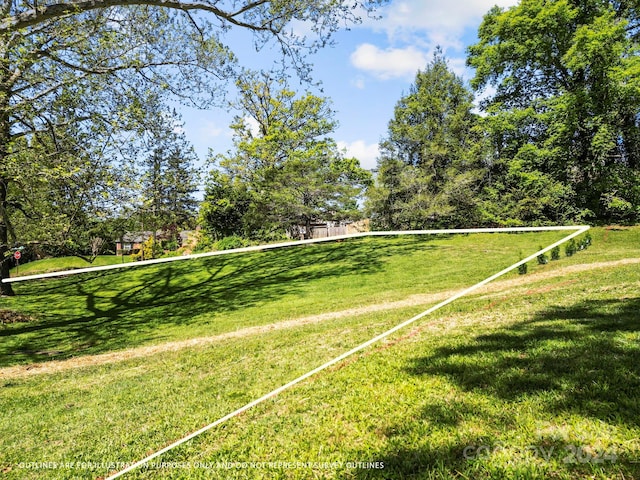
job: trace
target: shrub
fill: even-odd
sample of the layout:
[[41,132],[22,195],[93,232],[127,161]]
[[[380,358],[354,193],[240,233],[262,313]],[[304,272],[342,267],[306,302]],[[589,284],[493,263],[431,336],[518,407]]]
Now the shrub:
[[214,242],[210,236],[200,231],[197,238],[197,243],[193,249],[193,253],[199,253],[206,252],[214,250]]
[[245,247],[249,245],[248,241],[240,237],[236,236],[230,236],[222,239],[216,242],[214,246],[216,250],[226,250]]
[[574,255],[577,251],[577,245],[574,239],[572,239],[566,244],[565,249],[565,253],[567,257],[570,257]]
[[[538,254],[537,261],[539,265],[543,265],[547,264],[549,260],[548,256],[544,253],[543,253],[539,255]],[[543,247],[542,248],[540,245],[539,250],[542,250]]]
[[518,273],[521,275],[527,274],[528,269],[527,264],[528,263],[525,263],[518,266]]
[[160,242],[155,242],[152,236],[143,243],[141,251],[137,253],[132,255],[133,261],[148,260],[161,257],[163,254],[163,250]]
[[584,250],[588,248],[591,244],[592,242],[592,238],[590,234],[591,233],[587,233],[580,241],[578,245],[578,250]]
[[166,240],[162,242],[162,249],[170,251],[174,251],[178,250],[179,246],[178,242],[175,240]]
[[551,260],[559,260],[560,258],[560,248],[558,245],[551,250]]

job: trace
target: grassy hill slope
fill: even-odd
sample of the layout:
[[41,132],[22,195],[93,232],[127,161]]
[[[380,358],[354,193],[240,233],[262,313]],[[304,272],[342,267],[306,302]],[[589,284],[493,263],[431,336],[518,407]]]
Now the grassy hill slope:
[[[95,478],[113,469],[116,462],[132,462],[254,399],[434,304],[435,297],[376,311],[364,306],[400,301],[421,294],[447,293],[472,284],[562,236],[558,235],[478,235],[431,239],[377,239],[206,260],[18,285],[18,297],[0,300],[4,307],[33,317],[31,321],[0,326],[2,357],[0,373],[0,469],[10,478]],[[640,478],[640,360],[640,228],[614,230],[594,229],[592,248],[544,266],[530,265],[528,276],[513,275],[433,314],[414,325],[160,458],[165,463],[135,472],[137,478]],[[354,313],[274,328],[283,322],[347,309]],[[48,469],[30,462],[77,462]]]
[[90,263],[78,257],[67,257],[47,258],[26,263],[18,266],[11,269],[11,277],[33,275],[66,270],[86,268],[125,263],[130,263],[132,260],[130,256],[101,255],[96,257],[92,263]]

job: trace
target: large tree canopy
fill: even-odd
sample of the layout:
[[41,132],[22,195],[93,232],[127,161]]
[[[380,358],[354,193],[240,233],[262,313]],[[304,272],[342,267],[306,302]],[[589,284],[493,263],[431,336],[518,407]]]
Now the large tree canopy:
[[[638,54],[640,34],[640,14],[638,1],[623,2],[595,0],[522,0],[518,5],[505,11],[496,7],[485,16],[479,30],[479,42],[470,47],[468,63],[477,70],[472,85],[479,91],[490,85],[496,92],[483,104],[488,116],[485,123],[492,140],[494,178],[499,179],[493,189],[496,198],[512,199],[524,215],[514,216],[515,221],[564,221],[568,219],[631,220],[640,218],[640,61]],[[536,209],[534,199],[544,192],[547,204]],[[515,209],[509,207],[501,213],[494,209],[498,222]]]
[[[13,188],[24,182],[17,165],[25,157],[23,152],[46,148],[47,155],[65,155],[67,127],[73,126],[74,134],[90,135],[105,143],[118,138],[117,133],[121,128],[129,129],[139,116],[137,111],[150,91],[162,91],[196,106],[212,105],[223,98],[226,80],[235,78],[237,59],[225,41],[225,34],[235,28],[253,31],[256,47],[272,42],[282,50],[283,56],[304,76],[308,73],[305,54],[326,44],[333,32],[347,23],[358,21],[359,12],[370,11],[386,0],[356,0],[349,2],[330,0],[239,0],[190,2],[160,0],[58,1],[5,0],[0,3],[0,278],[8,277],[9,217],[15,206],[9,199]],[[293,21],[308,24],[314,35],[309,38],[297,35],[290,25]],[[0,294],[12,294],[10,284],[0,284]],[[31,154],[31,171],[39,168],[38,157]]]
[[336,127],[332,112],[326,99],[307,93],[299,98],[281,82],[274,81],[266,75],[252,75],[238,82],[240,92],[239,105],[244,116],[239,116],[232,127],[235,131],[235,151],[216,159],[223,173],[213,172],[202,207],[201,218],[208,222],[205,226],[215,237],[231,233],[249,237],[263,237],[287,231],[292,236],[304,235],[308,239],[312,234],[313,223],[322,221],[352,219],[358,215],[357,198],[370,181],[370,174],[360,167],[358,160],[344,157],[330,135]]

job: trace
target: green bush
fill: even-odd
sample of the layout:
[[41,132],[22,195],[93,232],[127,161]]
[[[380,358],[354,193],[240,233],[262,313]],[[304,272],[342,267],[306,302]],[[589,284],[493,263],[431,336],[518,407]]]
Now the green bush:
[[565,253],[567,257],[570,257],[574,255],[577,251],[577,245],[574,239],[572,239],[566,244],[565,249]]
[[214,242],[211,237],[206,234],[202,232],[199,232],[196,245],[193,249],[193,253],[197,253],[208,252],[214,250]]
[[142,249],[137,253],[132,255],[133,261],[148,260],[161,257],[164,252],[162,246],[159,242],[154,241],[153,237],[149,237],[142,245]]
[[524,275],[527,274],[528,268],[527,263],[525,263],[518,266],[518,272],[520,275]]
[[560,248],[558,245],[551,250],[551,260],[559,260],[560,258]]
[[236,236],[230,236],[222,239],[215,243],[214,248],[217,250],[227,250],[245,247],[251,244],[246,240],[240,237]]
[[[547,264],[549,260],[548,256],[544,253],[543,253],[539,255],[538,254],[537,261],[539,265],[543,265]],[[543,247],[542,248],[540,245],[539,250],[542,250]]]
[[587,233],[580,241],[578,245],[578,250],[584,250],[588,248],[591,244],[592,242],[592,238],[590,234],[591,233]]
[[170,251],[174,251],[178,250],[179,246],[178,242],[175,240],[166,240],[162,242],[162,249]]

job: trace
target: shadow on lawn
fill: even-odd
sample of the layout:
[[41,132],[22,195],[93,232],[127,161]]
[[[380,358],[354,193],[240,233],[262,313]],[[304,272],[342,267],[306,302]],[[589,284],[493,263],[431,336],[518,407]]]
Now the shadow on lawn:
[[[495,402],[506,404],[537,396],[541,411],[548,413],[548,419],[569,414],[594,419],[623,428],[640,428],[640,343],[636,334],[640,331],[640,297],[615,300],[590,300],[567,308],[553,307],[540,312],[533,318],[497,333],[477,336],[457,346],[437,349],[433,355],[418,358],[406,369],[412,375],[444,376],[464,390],[493,398]],[[498,409],[499,414],[483,411],[476,405],[467,405],[463,397],[451,403],[450,399],[441,405],[422,405],[415,415],[419,423],[455,428],[462,420],[488,426],[478,431],[489,437],[468,439],[445,449],[429,446],[412,448],[405,443],[389,442],[389,447],[373,458],[386,464],[383,471],[357,471],[355,478],[489,478],[519,478],[515,471],[497,472],[483,465],[468,461],[464,456],[464,447],[471,445],[496,445],[492,432],[513,428],[517,420],[508,413],[511,409]],[[565,465],[562,460],[569,452],[566,445],[579,444],[579,440],[560,440],[556,437],[538,438],[529,441],[554,447],[556,460],[571,478],[586,477],[598,472],[629,478],[640,478],[640,459],[621,451],[616,463],[588,463]],[[387,427],[386,436],[392,437],[395,429],[408,430],[400,438],[414,438],[419,429],[415,419],[407,424]],[[539,470],[532,478],[545,478],[549,471]]]
[[[427,248],[439,248],[428,244],[429,239],[410,237],[395,242],[381,244],[369,241],[346,242],[267,251],[248,255],[221,256],[133,269],[125,272],[111,271],[61,279],[45,290],[47,283],[21,285],[18,294],[29,297],[30,306],[41,309],[40,321],[32,324],[21,324],[0,330],[0,338],[11,339],[24,333],[29,342],[9,342],[0,348],[0,366],[18,363],[43,361],[80,354],[95,353],[134,346],[163,334],[153,330],[163,325],[182,325],[191,323],[200,314],[220,314],[278,301],[283,295],[302,294],[308,282],[331,277],[350,279],[349,275],[368,275],[384,269],[384,257],[415,251],[417,245]],[[80,313],[47,313],[51,299],[48,295],[54,295],[69,306],[53,305],[57,309]],[[226,328],[234,329],[247,325],[239,323]],[[211,333],[221,333],[213,327]]]

